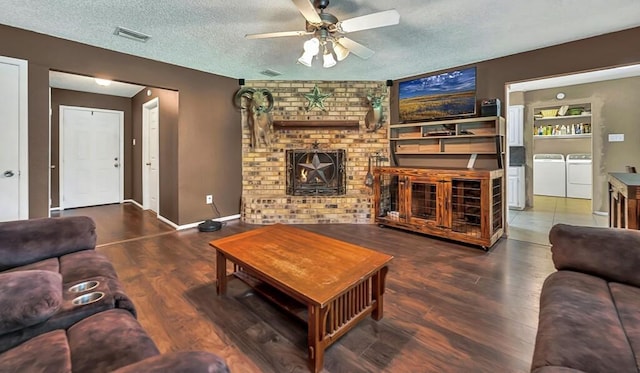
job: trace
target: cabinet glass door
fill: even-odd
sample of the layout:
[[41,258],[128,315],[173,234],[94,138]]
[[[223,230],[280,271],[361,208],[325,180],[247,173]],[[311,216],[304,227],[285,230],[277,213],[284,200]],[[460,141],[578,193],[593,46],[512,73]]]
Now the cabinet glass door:
[[451,228],[453,231],[480,238],[482,234],[481,223],[482,219],[481,198],[481,180],[456,179],[452,179],[451,186]]
[[400,201],[399,180],[398,175],[388,174],[385,173],[380,175],[379,199],[378,206],[375,206],[379,218],[385,218],[391,220],[399,220],[401,205]]
[[436,224],[437,224],[438,186],[438,182],[431,182],[417,181],[413,180],[410,185],[410,199],[409,203],[410,207],[410,219],[418,219]]

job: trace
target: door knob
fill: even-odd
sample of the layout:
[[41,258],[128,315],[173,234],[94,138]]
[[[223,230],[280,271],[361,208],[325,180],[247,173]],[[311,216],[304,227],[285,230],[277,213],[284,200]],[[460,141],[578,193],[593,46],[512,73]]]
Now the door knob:
[[147,162],[146,165],[149,166],[151,165],[151,162]]
[[14,176],[14,172],[12,170],[8,170],[3,173],[3,176],[9,178],[9,177],[13,177]]

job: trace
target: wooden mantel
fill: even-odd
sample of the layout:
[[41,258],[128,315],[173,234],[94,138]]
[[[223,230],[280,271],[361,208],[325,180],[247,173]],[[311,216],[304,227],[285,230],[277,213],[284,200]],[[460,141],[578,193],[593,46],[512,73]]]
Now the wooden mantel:
[[273,124],[274,128],[285,129],[308,129],[331,128],[352,128],[357,129],[359,126],[359,121],[355,120],[274,120]]

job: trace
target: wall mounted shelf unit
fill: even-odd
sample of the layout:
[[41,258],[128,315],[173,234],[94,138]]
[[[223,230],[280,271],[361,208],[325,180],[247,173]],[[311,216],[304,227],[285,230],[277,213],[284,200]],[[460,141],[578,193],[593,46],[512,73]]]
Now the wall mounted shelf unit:
[[477,156],[497,160],[495,168],[503,168],[505,147],[505,118],[498,116],[488,116],[434,121],[397,124],[389,125],[390,150],[395,166],[415,166],[417,159],[439,161],[442,157],[457,158],[466,164],[468,160],[475,160]]

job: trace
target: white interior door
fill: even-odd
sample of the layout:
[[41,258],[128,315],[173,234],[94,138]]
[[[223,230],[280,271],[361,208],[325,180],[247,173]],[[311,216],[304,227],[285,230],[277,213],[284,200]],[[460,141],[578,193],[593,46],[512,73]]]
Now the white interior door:
[[159,100],[156,98],[143,105],[143,201],[143,207],[159,214],[159,118]]
[[61,160],[60,205],[62,209],[114,203],[118,203],[122,200],[123,180],[122,137],[124,112],[105,110],[61,106],[60,110],[61,150]]
[[28,167],[27,108],[27,61],[19,60],[0,56],[0,131],[2,142],[0,146],[0,221],[6,221],[24,219],[28,219]]

